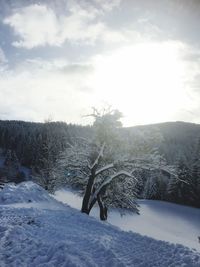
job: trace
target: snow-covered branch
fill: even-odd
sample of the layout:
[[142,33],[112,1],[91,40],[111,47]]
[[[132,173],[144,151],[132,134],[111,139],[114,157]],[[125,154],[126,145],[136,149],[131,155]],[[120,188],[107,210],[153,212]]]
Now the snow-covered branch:
[[105,147],[105,143],[102,144],[104,145],[102,145],[98,155],[91,167],[91,169],[92,169],[99,164],[100,157],[101,159],[103,156],[103,152]]
[[101,193],[105,187],[107,187],[112,181],[118,177],[123,175],[127,177],[133,178],[133,179],[137,180],[131,173],[124,171],[120,171],[112,175],[104,181],[96,191],[94,194],[93,198],[97,198],[97,195]]
[[114,167],[114,163],[110,163],[112,164],[109,164],[103,167],[96,171],[95,176],[97,176],[105,171],[110,169]]

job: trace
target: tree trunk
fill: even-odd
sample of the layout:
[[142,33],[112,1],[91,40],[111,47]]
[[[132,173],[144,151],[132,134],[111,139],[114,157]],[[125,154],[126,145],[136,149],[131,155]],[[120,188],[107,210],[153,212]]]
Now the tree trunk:
[[105,221],[106,219],[107,221],[107,208],[104,204],[102,199],[100,195],[99,196],[98,194],[97,199],[99,205],[100,211],[100,219]]
[[86,190],[83,198],[81,212],[88,214],[89,214],[91,209],[89,209],[89,204],[90,198],[92,194],[93,188],[95,177],[95,170],[92,170],[90,175],[88,181],[86,188]]

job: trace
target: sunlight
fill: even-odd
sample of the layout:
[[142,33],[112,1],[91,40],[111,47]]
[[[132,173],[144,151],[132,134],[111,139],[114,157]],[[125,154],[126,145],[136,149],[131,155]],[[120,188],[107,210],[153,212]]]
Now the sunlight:
[[173,117],[184,104],[187,99],[185,95],[184,84],[184,75],[185,71],[184,64],[181,60],[179,53],[181,47],[175,43],[149,43],[141,44],[125,47],[105,56],[98,56],[95,60],[95,73],[92,79],[93,86],[95,89],[97,97],[103,101],[119,108],[124,113],[125,117],[124,123],[127,125],[136,124],[151,123],[173,119]]

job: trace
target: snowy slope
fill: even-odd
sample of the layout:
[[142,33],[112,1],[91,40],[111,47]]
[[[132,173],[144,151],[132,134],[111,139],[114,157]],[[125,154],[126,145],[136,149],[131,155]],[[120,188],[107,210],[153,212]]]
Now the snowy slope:
[[[131,231],[157,239],[180,244],[193,248],[200,251],[200,244],[198,240],[198,236],[200,236],[200,209],[175,204],[161,201],[145,200],[138,200],[140,207],[140,215],[134,214],[126,214],[122,217],[119,212],[113,210],[109,212],[108,222],[126,231]],[[60,190],[56,192],[54,197],[58,200],[68,204],[72,207],[76,208],[80,210],[81,206],[82,198],[76,194],[71,191],[67,190]],[[98,207],[92,210],[91,215],[99,219],[99,211]]]
[[200,252],[200,244],[198,240],[198,236],[200,236],[200,209],[179,205],[174,204],[161,201],[145,200],[138,201],[141,207],[139,216],[135,214],[129,214],[123,217],[122,217],[116,212],[112,212],[110,215],[109,222],[125,230],[129,230],[161,240],[181,244],[190,248],[194,248]]
[[[21,267],[26,266],[34,267],[57,266],[69,267],[72,266],[140,266],[146,267],[151,266],[187,266],[196,267],[200,266],[200,254],[180,245],[176,245],[146,237],[130,232],[124,232],[113,226],[106,223],[102,223],[92,218],[58,202],[47,194],[43,189],[29,182],[21,185],[8,187],[0,192],[0,266],[4,266],[8,267],[17,266]],[[10,192],[11,201],[4,201],[8,196]],[[15,196],[18,203],[18,208],[14,207],[15,203]],[[55,207],[50,210],[49,202]],[[20,198],[21,204],[19,201],[18,194],[20,194]],[[32,208],[37,202],[37,207]],[[27,199],[27,192],[29,197]]]

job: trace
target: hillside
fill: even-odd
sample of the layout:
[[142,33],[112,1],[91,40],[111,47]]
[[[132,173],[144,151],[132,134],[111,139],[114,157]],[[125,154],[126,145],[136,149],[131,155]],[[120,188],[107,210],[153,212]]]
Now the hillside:
[[[92,127],[75,125],[69,124],[62,122],[38,123],[18,121],[4,121],[0,120],[0,146],[3,150],[14,149],[21,163],[27,167],[34,166],[40,166],[41,163],[39,158],[43,156],[42,146],[46,144],[47,138],[50,143],[54,145],[54,158],[57,154],[61,150],[65,147],[65,142],[70,140],[74,137],[91,137],[93,133]],[[148,139],[149,134],[159,136],[157,146],[162,154],[166,157],[168,163],[172,164],[178,157],[182,156],[187,160],[191,160],[192,153],[196,147],[198,139],[200,136],[200,124],[189,123],[185,122],[168,122],[156,124],[130,127],[121,129],[122,138],[127,140],[132,146],[135,141],[137,143],[138,139],[144,138]],[[36,154],[39,156],[36,158]]]
[[194,150],[197,145],[198,140],[200,137],[200,124],[191,123],[185,122],[177,122],[168,122],[148,125],[136,126],[132,127],[124,128],[125,132],[129,135],[129,137],[137,135],[142,133],[148,137],[148,134],[157,133],[155,134],[159,135],[160,141],[158,145],[160,151],[166,158],[169,163],[172,165],[177,158],[182,157],[186,159],[187,161],[191,161],[192,154]]
[[[198,238],[200,231],[200,209],[195,208],[162,201],[141,199],[137,201],[139,205],[140,214],[129,212],[123,210],[113,209],[109,210],[109,213],[107,221],[125,231],[131,231],[159,240],[170,242],[176,244],[181,244],[190,248],[198,250],[200,253],[200,245]],[[55,192],[54,198],[70,206],[79,210],[81,209],[82,199],[76,192],[68,189],[63,189]],[[98,219],[99,219],[99,207],[95,206],[90,215]],[[123,215],[119,214],[123,211]]]
[[82,214],[75,210],[58,202],[49,196],[41,187],[29,182],[30,183],[23,183],[17,186],[7,185],[0,193],[0,209],[1,215],[0,220],[1,224],[0,229],[0,265],[8,267],[21,266],[30,266],[34,267],[55,266],[113,266],[160,266],[164,267],[175,266],[188,266],[198,267],[200,263],[200,254],[180,245],[176,245],[146,237],[135,233],[128,232],[124,232],[106,223],[101,223],[95,219]]
[[[137,171],[138,184],[132,186],[132,193],[135,189],[139,198],[163,200],[196,207],[200,207],[200,143],[200,125],[196,124],[181,122],[168,122],[157,124],[131,127],[127,128],[121,127],[115,129],[116,137],[110,143],[112,154],[107,157],[107,163],[113,160],[117,162],[126,157],[132,163],[136,160],[143,161],[143,163]],[[76,182],[73,178],[73,169],[70,176],[66,166],[61,167],[63,158],[66,165],[69,152],[69,147],[76,142],[84,143],[80,140],[85,140],[88,146],[92,149],[91,141],[95,144],[95,126],[83,126],[68,124],[61,122],[31,123],[16,121],[0,121],[0,159],[4,159],[4,165],[0,166],[0,181],[2,184],[6,182],[17,182],[24,181],[26,177],[22,171],[22,166],[30,169],[29,173],[31,178],[36,181],[46,189],[52,192],[61,185],[72,185],[77,188],[83,188],[87,174],[81,181]],[[176,174],[175,176],[165,172],[159,173],[160,165]],[[157,171],[149,171],[149,165],[145,167],[145,162],[152,164],[157,168]],[[81,155],[79,146],[77,155]]]

